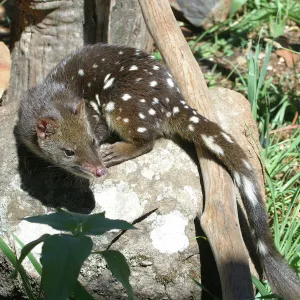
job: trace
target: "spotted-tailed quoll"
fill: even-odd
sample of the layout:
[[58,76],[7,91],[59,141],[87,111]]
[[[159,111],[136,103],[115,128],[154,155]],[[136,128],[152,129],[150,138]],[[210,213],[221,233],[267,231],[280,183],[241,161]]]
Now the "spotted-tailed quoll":
[[[216,156],[229,171],[236,183],[242,196],[257,245],[257,251],[268,279],[274,291],[289,300],[300,299],[300,290],[298,278],[285,262],[274,246],[268,224],[268,219],[264,203],[255,174],[245,154],[233,137],[217,125],[202,116],[188,105],[168,70],[149,55],[137,49],[113,45],[98,44],[90,46],[86,46],[63,59],[50,73],[42,83],[30,89],[23,98],[20,105],[17,132],[19,138],[31,151],[58,166],[74,174],[85,177],[101,176],[106,173],[106,168],[141,155],[151,150],[156,139],[164,135],[171,136],[177,133],[184,139],[205,148]],[[112,144],[102,145],[112,131],[123,141]],[[101,155],[99,149],[102,144]]]

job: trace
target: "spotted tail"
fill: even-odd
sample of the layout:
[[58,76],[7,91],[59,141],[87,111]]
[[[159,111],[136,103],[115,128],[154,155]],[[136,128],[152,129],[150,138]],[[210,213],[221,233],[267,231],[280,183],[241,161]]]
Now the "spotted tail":
[[243,201],[254,236],[256,242],[257,250],[260,260],[273,291],[283,296],[285,300],[293,300],[300,299],[300,289],[299,280],[296,275],[284,260],[275,248],[268,224],[268,218],[263,198],[261,194],[257,179],[245,153],[235,141],[233,137],[221,129],[217,124],[210,121],[189,108],[187,109],[181,109],[179,114],[179,107],[175,106],[172,109],[172,116],[170,119],[170,124],[173,130],[186,140],[202,146],[215,155],[225,166],[229,170],[237,185],[241,194]]

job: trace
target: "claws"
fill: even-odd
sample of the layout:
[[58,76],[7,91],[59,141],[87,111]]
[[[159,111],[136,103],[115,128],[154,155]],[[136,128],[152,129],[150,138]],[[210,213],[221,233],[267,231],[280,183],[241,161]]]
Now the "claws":
[[123,161],[122,156],[118,151],[117,143],[113,144],[105,144],[101,145],[100,149],[100,153],[102,160],[103,163],[105,167],[109,167],[118,164]]
[[114,149],[113,145],[115,144],[104,144],[100,146],[100,154],[102,158],[102,160],[103,160],[108,156],[114,153]]

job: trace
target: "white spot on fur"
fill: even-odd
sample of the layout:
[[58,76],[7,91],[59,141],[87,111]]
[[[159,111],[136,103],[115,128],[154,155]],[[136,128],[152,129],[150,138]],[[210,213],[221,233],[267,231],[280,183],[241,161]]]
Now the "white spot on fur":
[[91,83],[90,82],[87,84],[89,88],[90,86],[91,88]]
[[189,106],[187,105],[184,106],[185,109],[189,109]]
[[197,115],[197,112],[194,110],[191,112],[195,115]]
[[141,99],[139,100],[141,103],[145,103],[147,101],[145,99]]
[[185,105],[187,103],[185,101],[181,101],[180,100],[181,104]]
[[259,240],[258,240],[257,244],[258,250],[259,251],[261,255],[266,255],[268,253],[268,249],[266,245],[263,241]]
[[109,79],[106,83],[103,88],[104,90],[110,87],[110,85],[111,87],[113,83],[115,78],[110,78],[112,79]]
[[99,66],[97,64],[93,64],[92,68],[97,68]]
[[154,104],[158,104],[159,102],[158,98],[154,97],[152,102],[153,106]]
[[157,81],[151,81],[150,84],[151,87],[153,87],[157,86]]
[[138,132],[143,133],[144,132],[148,130],[144,127],[138,127],[137,130]]
[[123,51],[119,51],[119,55],[122,55],[124,52]]
[[150,237],[152,242],[153,247],[161,253],[171,254],[175,253],[182,252],[189,247],[189,240],[185,233],[186,226],[188,225],[188,220],[184,217],[182,213],[176,210],[169,213],[165,215],[159,215],[155,220],[152,225],[153,229],[150,233]]
[[141,81],[143,79],[141,78],[137,78],[136,81],[137,82]]
[[124,70],[124,66],[123,65],[120,69],[120,71],[123,71]]
[[97,95],[96,93],[95,98],[96,100],[99,106],[100,106],[100,101],[98,93]]
[[174,87],[174,83],[170,77],[169,79],[168,77],[167,82],[170,87]]
[[213,137],[212,136],[208,136],[204,134],[201,135],[201,136],[204,142],[209,149],[214,153],[218,155],[224,155],[224,151],[223,150],[220,146],[216,144]]
[[138,67],[136,65],[132,65],[129,70],[129,71],[133,71],[138,70]]
[[169,103],[170,101],[170,99],[168,98],[166,98],[166,102]]
[[79,69],[78,72],[78,73],[80,76],[84,76],[84,74],[85,74],[83,69]]
[[105,57],[104,59],[103,57],[101,61],[105,61]]
[[145,119],[145,115],[141,113],[139,113],[139,117],[142,119]]
[[122,97],[123,100],[126,101],[127,101],[132,98],[132,96],[128,94],[123,94]]
[[189,121],[190,121],[196,124],[199,123],[200,119],[198,117],[194,116],[193,116],[191,117],[190,117]]
[[174,107],[173,108],[173,114],[176,114],[180,112],[179,108],[176,106]]
[[111,102],[108,102],[106,108],[104,109],[108,112],[112,112],[115,108],[115,103],[113,101],[109,101]]
[[221,132],[222,136],[230,143],[234,143],[228,134],[227,134],[223,132]]
[[194,131],[195,129],[195,128],[191,123],[190,125],[189,123],[188,128],[190,131]]
[[91,101],[90,100],[90,104],[93,109],[98,113],[100,113],[98,106],[95,102]]
[[108,80],[111,74],[107,74],[104,79],[104,83]]
[[152,109],[149,109],[148,113],[151,115],[155,115],[156,114],[155,110],[151,108]]
[[166,115],[169,119],[171,116],[171,112],[167,112]]
[[153,70],[159,70],[159,66],[153,66]]
[[124,118],[123,121],[124,123],[128,123],[129,121],[129,119],[128,118]]
[[255,191],[256,191],[255,187],[251,181],[245,176],[243,176],[243,180],[244,190],[247,197],[252,205],[252,206],[256,206],[258,203],[257,197]]
[[243,162],[245,166],[248,170],[251,170],[252,169],[250,164],[245,160],[243,160]]

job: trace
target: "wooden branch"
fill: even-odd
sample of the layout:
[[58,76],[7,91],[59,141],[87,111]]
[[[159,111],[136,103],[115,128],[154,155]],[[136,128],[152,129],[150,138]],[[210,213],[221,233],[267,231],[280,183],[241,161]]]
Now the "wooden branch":
[[[205,209],[201,217],[201,225],[208,238],[214,254],[221,280],[222,287],[223,299],[227,300],[244,299],[250,299],[254,298],[249,268],[248,260],[241,234],[237,213],[235,190],[231,179],[224,169],[210,159],[210,155],[202,149],[196,147],[203,176],[205,193]],[[163,0],[151,1],[147,0],[139,0],[146,24],[168,67],[178,84],[185,98],[190,105],[195,108],[203,115],[213,121],[217,121],[213,111],[214,111],[208,96],[208,90],[202,73],[177,24],[169,5],[169,0]]]

